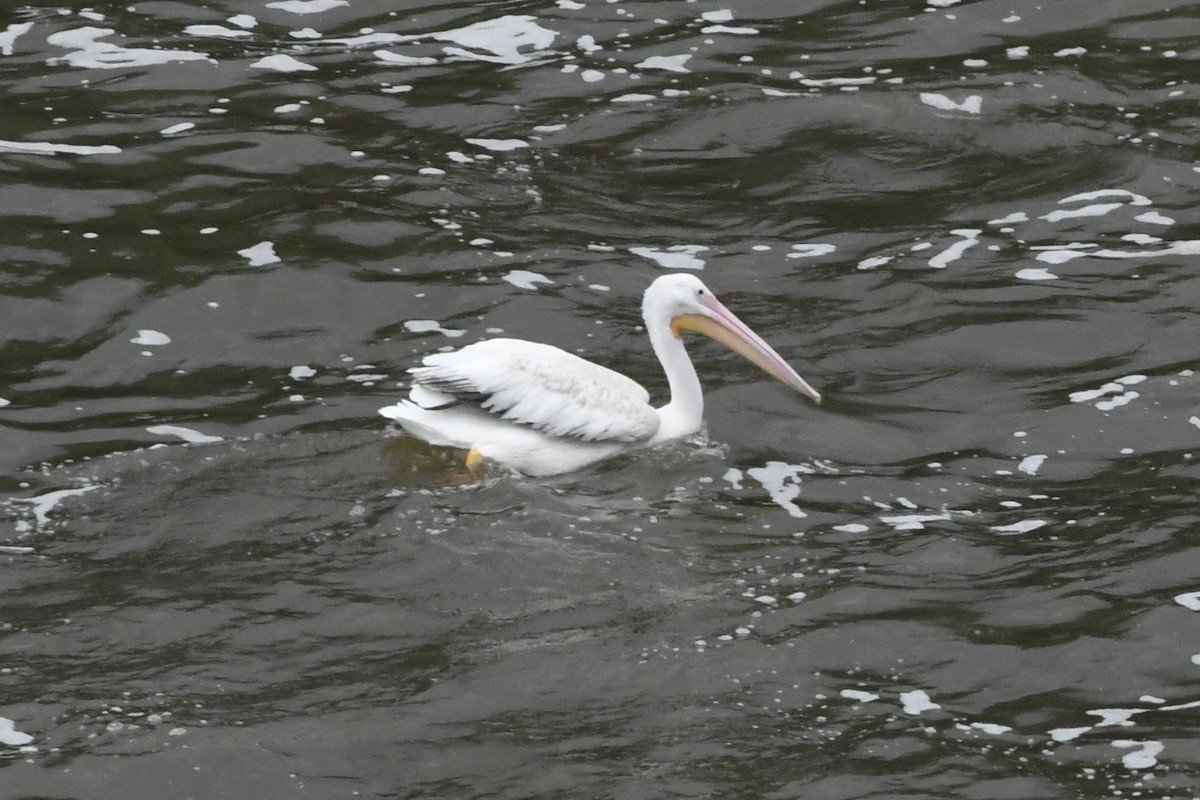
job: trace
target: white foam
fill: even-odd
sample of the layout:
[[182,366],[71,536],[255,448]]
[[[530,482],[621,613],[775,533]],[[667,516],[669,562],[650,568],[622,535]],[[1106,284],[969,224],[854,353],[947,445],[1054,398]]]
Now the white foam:
[[194,429],[173,425],[157,425],[147,427],[146,432],[160,436],[174,436],[192,444],[208,444],[223,441],[223,437],[204,434]]
[[846,523],[848,524],[838,525],[833,527],[833,530],[841,532],[854,534],[863,533],[869,530],[869,527],[865,525],[857,523]]
[[697,257],[698,253],[705,252],[710,248],[699,245],[675,245],[662,250],[649,247],[638,247],[630,248],[630,252],[653,261],[663,267],[669,269],[677,269],[700,270],[704,268],[705,262]]
[[296,365],[291,368],[289,372],[289,377],[294,380],[303,380],[315,376],[316,372],[314,369],[306,365]]
[[1047,455],[1041,454],[1026,456],[1019,464],[1017,470],[1029,475],[1036,475],[1038,471],[1047,458]]
[[762,467],[748,469],[747,473],[761,483],[775,502],[787,511],[789,515],[795,518],[804,518],[808,515],[793,502],[801,494],[800,475],[813,473],[811,468],[777,461],[769,461]]
[[732,10],[728,9],[721,9],[717,10],[704,12],[699,17],[704,21],[714,23],[723,23],[731,21],[734,17]]
[[1114,740],[1112,746],[1123,749],[1140,748],[1124,755],[1122,759],[1123,765],[1128,769],[1136,770],[1141,769],[1148,769],[1157,765],[1157,756],[1165,749],[1161,742],[1152,740],[1148,741]]
[[1001,218],[990,220],[987,224],[996,226],[1013,224],[1028,221],[1028,215],[1024,212],[1017,211]]
[[1148,709],[1104,708],[1086,711],[1087,715],[1098,716],[1102,720],[1092,727],[1120,726],[1131,726],[1135,723],[1130,721],[1132,717],[1147,711]]
[[1068,397],[1071,402],[1087,402],[1111,393],[1123,391],[1123,387],[1120,383],[1109,382],[1097,389],[1091,390],[1086,390],[1070,393]]
[[914,690],[909,692],[904,692],[899,695],[904,713],[912,715],[918,715],[926,711],[935,710],[941,708],[939,704],[932,702],[927,693],[923,690]]
[[950,233],[963,237],[962,240],[951,245],[945,250],[929,260],[929,266],[936,269],[943,269],[950,263],[961,258],[964,252],[979,243],[978,238],[982,231],[978,229],[955,229]]
[[855,267],[859,270],[866,270],[871,269],[888,264],[894,259],[894,256],[877,256],[865,259],[859,262]]
[[680,73],[684,73],[691,72],[684,66],[686,62],[692,58],[692,54],[680,54],[682,55],[664,56],[653,56],[645,59],[634,66],[638,68],[662,70]]
[[227,22],[244,29],[251,29],[257,26],[258,22],[256,18],[248,14],[238,14],[228,18]]
[[1193,416],[1188,419],[1189,423],[1198,428],[1200,428],[1200,416]]
[[1082,202],[1111,197],[1127,197],[1131,206],[1147,206],[1152,205],[1152,201],[1146,196],[1124,189],[1099,189],[1075,194],[1059,200],[1059,204]]
[[35,528],[39,530],[49,523],[49,514],[64,498],[80,495],[101,487],[94,485],[88,485],[72,489],[63,489],[50,492],[31,498],[13,498],[11,502],[20,503],[28,503],[35,518]]
[[970,95],[961,102],[955,102],[947,96],[937,93],[920,93],[919,98],[922,103],[944,111],[961,111],[971,114],[981,114],[982,97],[977,95]]
[[773,606],[778,605],[778,599],[770,595],[763,594],[754,598],[754,601],[764,605]]
[[196,127],[195,123],[187,122],[181,122],[160,130],[160,134],[166,136],[170,136],[190,130]]
[[807,597],[807,593],[803,591],[795,591],[786,596],[788,600],[793,603],[798,603],[802,601]]
[[1000,735],[1008,732],[1013,729],[1009,726],[992,723],[972,722],[969,727],[990,735]]
[[1015,275],[1018,280],[1037,281],[1057,280],[1059,276],[1044,268],[1025,268],[1018,271]]
[[1027,58],[1029,54],[1030,46],[1026,45],[1024,46],[1017,46],[1006,48],[1006,56],[1012,60]]
[[556,6],[566,10],[579,10],[586,7],[584,3],[577,2],[574,0],[556,0]]
[[656,99],[654,95],[639,93],[628,93],[612,98],[609,102],[618,103],[623,103],[646,102]]
[[705,34],[715,34],[722,33],[734,35],[758,35],[759,29],[742,26],[727,26],[718,24],[708,26],[701,28],[701,32]]
[[799,83],[805,86],[813,88],[838,87],[872,85],[877,79],[873,76],[861,77],[849,78],[837,77],[825,79],[800,79]]
[[584,34],[578,37],[575,44],[577,48],[585,52],[589,53],[601,50],[601,46],[597,45],[595,38],[593,36]]
[[1095,250],[1084,253],[1073,250],[1053,250],[1039,253],[1037,260],[1052,263],[1060,263],[1077,258],[1086,256],[1107,259],[1125,259],[1148,258],[1172,255],[1200,255],[1200,240],[1182,240],[1170,244],[1164,248],[1156,250],[1121,251],[1108,249]]
[[402,38],[409,40],[430,38],[440,41],[447,41],[472,50],[465,50],[455,47],[447,47],[443,50],[448,54],[470,59],[515,65],[530,62],[534,56],[521,53],[522,48],[532,48],[535,52],[542,51],[551,46],[557,35],[555,31],[539,26],[535,17],[526,15],[510,15],[480,22],[457,29]]
[[1035,258],[1039,261],[1055,265],[1064,263],[1088,255],[1077,250],[1066,249],[1052,250],[1054,249],[1039,253]]
[[380,49],[373,52],[373,55],[382,62],[386,63],[403,65],[408,66],[417,66],[437,64],[438,60],[435,58],[426,56],[420,57],[404,55]]
[[280,262],[281,260],[274,251],[274,244],[269,241],[264,241],[250,247],[237,251],[238,255],[242,256],[248,260],[250,266],[261,266]]
[[465,330],[451,329],[444,328],[437,320],[416,319],[406,321],[403,326],[411,332],[418,333],[437,332],[451,338],[461,337],[465,334]]
[[13,720],[4,717],[0,717],[0,744],[17,747],[29,744],[34,739],[31,735],[15,730],[15,724]]
[[250,68],[267,70],[285,73],[312,71],[318,71],[317,67],[304,63],[289,55],[283,54],[277,54],[262,58],[251,64]]
[[28,22],[24,23],[15,23],[9,24],[4,33],[0,33],[0,55],[8,56],[13,54],[15,41],[20,36],[32,29],[34,23]]
[[606,77],[606,73],[599,70],[589,69],[581,71],[580,76],[585,82],[592,83],[602,80]]
[[139,48],[125,48],[110,42],[98,41],[115,33],[113,29],[86,26],[80,28],[54,33],[47,37],[46,43],[72,51],[63,56],[47,59],[47,63],[52,65],[63,61],[71,66],[88,69],[114,69],[154,65],[175,62],[202,60],[211,60],[207,53],[192,51]]
[[1192,611],[1200,611],[1200,591],[1195,592],[1177,594],[1173,599],[1176,603]]
[[538,284],[554,284],[553,280],[542,274],[536,272],[525,270],[513,270],[502,276],[502,279],[512,285],[522,289],[532,290],[536,290]]
[[898,531],[909,530],[923,530],[926,522],[947,521],[951,519],[951,512],[947,511],[940,514],[921,514],[901,515],[881,516],[880,520]]
[[169,344],[171,340],[169,336],[161,332],[150,329],[139,329],[137,336],[129,340],[133,344],[149,346],[161,346]]
[[393,33],[370,32],[357,36],[325,40],[331,44],[340,44],[349,47],[365,46],[383,44],[391,44],[421,38],[416,36],[405,36]]
[[1194,708],[1200,708],[1200,700],[1184,703],[1160,706],[1160,710],[1169,711],[1193,709]]
[[996,532],[1005,535],[1009,535],[1024,534],[1043,527],[1049,523],[1045,520],[1037,519],[1029,519],[1007,525],[999,526],[993,526],[991,529]]
[[1103,216],[1125,205],[1122,203],[1097,203],[1074,209],[1061,209],[1050,212],[1040,218],[1050,222],[1056,222],[1066,219]]
[[1135,216],[1135,220],[1143,223],[1167,226],[1174,224],[1175,220],[1171,218],[1154,211],[1150,211],[1139,215]]
[[839,692],[841,697],[853,700],[857,702],[864,703],[872,702],[879,699],[879,695],[877,694],[865,691],[852,689],[844,689]]
[[227,28],[220,25],[213,25],[197,24],[184,27],[184,33],[190,35],[233,39],[253,36],[250,32],[241,28],[235,29]]
[[1122,241],[1129,241],[1136,244],[1144,245],[1161,243],[1163,240],[1162,238],[1142,233],[1130,233],[1120,236]]
[[1048,733],[1053,741],[1060,742],[1066,742],[1074,740],[1083,734],[1088,732],[1093,729],[1089,726],[1087,727],[1063,728],[1051,729]]
[[1133,391],[1129,391],[1106,400],[1101,400],[1095,403],[1095,407],[1103,411],[1108,411],[1128,404],[1140,396],[1139,392]]
[[830,254],[836,251],[836,246],[828,243],[805,243],[792,245],[787,256],[789,258],[801,258],[818,257]]
[[0,409],[11,405],[11,401],[7,399],[0,397]]
[[464,141],[470,144],[495,152],[505,152],[529,147],[528,142],[520,139],[501,139],[479,138],[469,138]]
[[721,477],[730,484],[732,489],[737,490],[741,490],[742,488],[741,481],[743,477],[743,473],[739,469],[730,467]]
[[104,145],[90,146],[59,144],[47,142],[21,142],[0,140],[0,151],[11,151],[47,155],[67,154],[76,155],[92,155],[115,154],[122,152],[121,148],[111,145]]
[[1087,53],[1087,49],[1083,47],[1075,47],[1071,48],[1066,48],[1058,50],[1054,54],[1055,56],[1060,57],[1080,56]]
[[266,8],[273,8],[299,15],[306,15],[322,13],[337,7],[349,6],[348,0],[278,0],[266,4]]

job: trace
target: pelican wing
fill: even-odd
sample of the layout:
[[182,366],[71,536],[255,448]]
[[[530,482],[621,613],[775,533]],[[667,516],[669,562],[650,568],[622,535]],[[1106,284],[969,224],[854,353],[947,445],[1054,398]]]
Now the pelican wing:
[[427,409],[467,400],[500,418],[554,435],[589,441],[637,442],[648,439],[658,430],[659,418],[645,389],[627,377],[552,346],[514,339],[491,339],[450,352],[433,354],[422,359],[424,366],[413,368],[414,386],[409,399]]

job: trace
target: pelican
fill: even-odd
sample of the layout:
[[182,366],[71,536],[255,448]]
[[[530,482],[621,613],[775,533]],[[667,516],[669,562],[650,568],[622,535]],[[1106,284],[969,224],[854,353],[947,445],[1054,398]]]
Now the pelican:
[[646,331],[667,377],[671,400],[659,409],[651,405],[648,391],[630,378],[550,345],[509,338],[488,339],[451,351],[424,356],[421,367],[412,368],[413,381],[408,399],[378,410],[410,433],[434,445],[469,450],[466,462],[471,467],[487,459],[536,478],[573,471],[630,449],[654,445],[698,432],[702,426],[703,398],[699,380],[681,338],[684,331],[702,333],[734,350],[775,378],[820,404],[822,396],[792,369],[776,351],[724,306],[698,278],[689,274],[667,274],[656,279],[645,292],[642,307]]

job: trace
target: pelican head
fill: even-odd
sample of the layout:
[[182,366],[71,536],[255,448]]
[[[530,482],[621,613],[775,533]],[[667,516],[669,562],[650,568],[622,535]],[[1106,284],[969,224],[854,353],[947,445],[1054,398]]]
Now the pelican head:
[[690,274],[669,274],[657,278],[646,291],[643,302],[643,312],[648,329],[657,321],[665,320],[676,338],[681,338],[684,331],[700,333],[713,339],[746,358],[770,375],[817,402],[821,402],[821,395],[800,376],[794,370],[776,351],[719,301],[700,279]]

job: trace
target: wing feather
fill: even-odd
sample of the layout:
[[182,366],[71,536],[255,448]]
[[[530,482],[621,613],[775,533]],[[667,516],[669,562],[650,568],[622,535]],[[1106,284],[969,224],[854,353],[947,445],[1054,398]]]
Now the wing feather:
[[478,404],[482,409],[514,423],[526,425],[553,435],[591,441],[633,442],[647,440],[658,430],[659,418],[644,388],[625,376],[552,346],[515,339],[491,339],[448,352],[425,356],[422,366],[408,370],[414,375],[414,392],[424,395],[431,392]]

